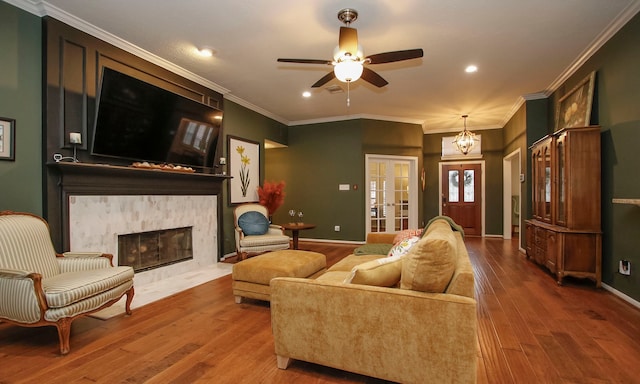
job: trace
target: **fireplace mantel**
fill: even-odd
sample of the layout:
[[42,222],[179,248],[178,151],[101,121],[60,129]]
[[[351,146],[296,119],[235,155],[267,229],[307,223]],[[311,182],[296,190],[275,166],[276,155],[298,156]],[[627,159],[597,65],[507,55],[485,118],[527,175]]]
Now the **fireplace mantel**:
[[66,194],[104,195],[216,195],[220,193],[222,182],[231,177],[224,175],[159,170],[110,165],[67,162],[59,162],[46,164],[58,174],[58,184]]
[[47,218],[51,226],[52,238],[57,250],[61,252],[69,250],[69,196],[74,195],[220,195],[223,181],[231,178],[231,176],[200,173],[191,173],[153,169],[144,169],[124,166],[66,162],[52,162],[46,164],[57,181],[57,194],[59,203],[57,207],[49,207],[49,212],[55,214]]

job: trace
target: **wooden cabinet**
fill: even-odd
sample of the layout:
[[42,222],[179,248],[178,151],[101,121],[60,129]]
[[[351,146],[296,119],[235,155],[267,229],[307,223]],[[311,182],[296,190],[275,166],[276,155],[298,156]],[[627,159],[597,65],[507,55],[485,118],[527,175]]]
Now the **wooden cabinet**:
[[532,219],[525,221],[527,257],[550,270],[561,284],[564,277],[569,276],[593,279],[598,287],[601,285],[601,174],[600,127],[596,126],[575,128],[565,128],[539,140],[531,146],[532,176]]

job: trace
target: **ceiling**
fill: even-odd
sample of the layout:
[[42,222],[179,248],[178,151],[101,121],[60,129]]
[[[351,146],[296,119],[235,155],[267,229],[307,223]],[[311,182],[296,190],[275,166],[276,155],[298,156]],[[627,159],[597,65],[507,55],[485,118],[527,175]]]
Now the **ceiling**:
[[[226,98],[289,125],[364,117],[422,124],[424,132],[452,132],[463,126],[461,115],[468,114],[467,126],[471,129],[502,128],[524,100],[549,96],[580,65],[640,9],[640,0],[363,0],[254,0],[232,1],[210,0],[120,0],[98,1],[74,0],[4,0],[40,16],[49,15],[223,93]],[[357,29],[359,41],[367,55],[389,51],[423,48],[425,57],[408,61],[369,66],[390,83],[386,87],[378,88],[360,80],[350,85],[350,106],[347,106],[347,86],[335,79],[319,89],[310,86],[331,70],[331,66],[278,63],[277,58],[331,59],[341,25],[336,13],[344,7],[358,10],[359,17],[351,26]],[[215,54],[207,59],[196,54],[197,47],[210,47]],[[478,65],[478,73],[464,73],[468,64]],[[331,93],[325,88],[338,85],[343,93]],[[310,90],[312,97],[302,98],[301,93]]]

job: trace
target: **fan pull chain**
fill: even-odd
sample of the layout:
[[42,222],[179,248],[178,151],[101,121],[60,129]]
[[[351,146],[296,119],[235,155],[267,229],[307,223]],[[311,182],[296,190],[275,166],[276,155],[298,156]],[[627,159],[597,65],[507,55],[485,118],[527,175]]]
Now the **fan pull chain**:
[[350,81],[347,81],[347,108],[351,107],[350,106]]

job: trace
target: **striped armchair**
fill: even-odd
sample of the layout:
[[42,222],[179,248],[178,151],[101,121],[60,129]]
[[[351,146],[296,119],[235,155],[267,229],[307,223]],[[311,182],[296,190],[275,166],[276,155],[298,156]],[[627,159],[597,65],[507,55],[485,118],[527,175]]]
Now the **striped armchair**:
[[[247,258],[249,254],[255,254],[278,250],[289,249],[289,237],[285,235],[282,226],[268,223],[268,211],[266,207],[262,205],[253,203],[246,203],[237,206],[234,210],[234,220],[236,247],[236,252],[239,260],[243,260]],[[240,222],[242,215],[249,213],[257,213],[262,216],[266,226],[265,228],[266,232],[262,234],[249,234],[244,232]]]
[[126,294],[126,313],[131,314],[130,305],[134,294],[133,281],[134,273],[131,267],[114,267],[112,263],[112,255],[97,253],[79,253],[69,252],[62,254],[56,254],[51,241],[48,225],[44,219],[30,213],[0,212],[0,321],[28,327],[52,325],[58,329],[60,353],[64,355],[69,352],[69,343],[71,322],[78,317],[100,310],[113,304]]

